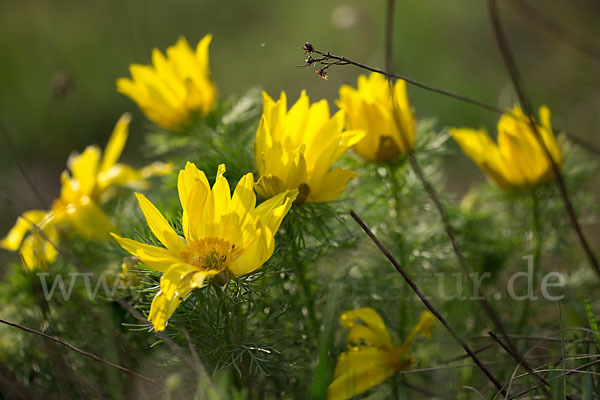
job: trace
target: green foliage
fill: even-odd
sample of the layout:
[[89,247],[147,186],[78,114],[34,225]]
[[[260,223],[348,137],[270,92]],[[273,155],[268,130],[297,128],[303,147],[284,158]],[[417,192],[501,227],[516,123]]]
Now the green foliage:
[[[40,294],[41,280],[17,264],[11,266],[0,284],[0,312],[2,318],[44,331],[108,360],[151,377],[168,387],[164,394],[133,376],[9,327],[0,326],[0,361],[19,384],[46,397],[249,399],[325,398],[338,355],[345,350],[345,333],[338,323],[341,313],[356,307],[374,307],[383,317],[397,346],[406,338],[424,308],[398,274],[349,217],[348,210],[355,209],[461,336],[476,349],[489,343],[480,337],[492,326],[478,304],[460,268],[437,211],[406,158],[388,164],[367,164],[349,153],[339,163],[359,172],[341,200],[325,204],[307,204],[293,207],[277,233],[274,256],[255,273],[234,279],[222,286],[214,283],[191,292],[169,321],[165,337],[159,337],[100,287],[92,300],[87,293],[104,276],[117,295],[146,317],[159,286],[160,274],[130,258],[116,243],[91,241],[72,235],[60,243],[81,262],[76,265],[61,256],[45,277],[48,284],[61,275],[68,287],[68,273],[94,273],[87,285],[80,274],[68,299],[55,295],[46,301]],[[565,370],[583,364],[591,348],[576,344],[599,335],[591,307],[598,304],[596,279],[581,259],[555,186],[549,184],[527,192],[504,192],[485,184],[473,188],[461,199],[445,190],[441,156],[460,157],[432,120],[420,120],[415,153],[446,208],[471,272],[490,275],[480,284],[510,332],[523,334],[512,341],[533,367],[545,370],[552,398],[564,398],[564,393],[581,392],[585,399],[598,398],[598,384],[590,374],[565,376]],[[253,170],[253,142],[260,112],[259,90],[252,90],[242,97],[225,99],[205,120],[196,120],[180,132],[170,132],[151,127],[143,153],[182,166],[193,161],[212,181],[218,164],[225,163],[232,188],[244,174]],[[438,325],[431,340],[418,339],[413,350],[416,371],[405,371],[368,392],[369,398],[425,398],[434,397],[471,398],[467,385],[490,397],[494,392],[444,329]],[[569,145],[563,173],[585,224],[592,224],[596,209],[589,194],[580,189],[597,170],[597,164]],[[122,189],[106,207],[123,236],[160,246],[145,222],[131,191]],[[538,385],[500,347],[487,347],[479,353],[503,382],[511,382],[511,394]],[[178,233],[182,233],[175,172],[145,191]],[[519,301],[509,298],[506,288],[513,274],[527,270],[526,255],[533,256],[536,301]],[[551,294],[563,294],[563,317],[559,317],[555,301],[540,297],[540,283],[546,273],[559,270],[567,278],[564,288]],[[211,382],[189,365],[200,362]],[[589,322],[594,335],[567,327],[585,326]],[[598,373],[596,365],[589,365],[584,371]],[[526,287],[518,282],[516,291],[522,294]],[[530,341],[551,334],[547,340]],[[584,294],[591,298],[582,306]]]

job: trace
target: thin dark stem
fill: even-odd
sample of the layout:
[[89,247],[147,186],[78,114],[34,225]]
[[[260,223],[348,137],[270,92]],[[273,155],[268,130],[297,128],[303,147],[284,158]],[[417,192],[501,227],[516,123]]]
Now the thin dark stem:
[[[463,360],[469,357],[468,355],[460,355],[462,356],[455,357],[451,359],[439,361],[443,364],[447,364]],[[479,348],[474,350],[474,354],[478,354],[487,350],[495,346],[491,343],[488,344],[483,346]]]
[[501,393],[506,397],[506,392],[503,387],[499,382],[485,366],[462,338],[458,334],[421,291],[412,279],[408,275],[396,260],[386,248],[377,238],[358,215],[351,209],[350,214],[367,235],[385,256],[394,266],[415,293],[427,308],[440,322],[448,331],[481,370]]
[[[505,335],[506,331],[498,315],[485,296],[479,292],[479,285],[475,285],[473,280],[465,257],[460,247],[453,228],[446,210],[438,194],[425,176],[413,152],[408,153],[409,161],[415,173],[437,209],[441,217],[444,227],[460,266],[469,283],[472,288],[478,288],[477,292],[473,294],[498,331]],[[512,344],[509,342],[512,349],[518,353]]]
[[[536,341],[557,342],[559,343],[563,341],[569,343],[577,344],[579,343],[590,344],[594,344],[598,342],[594,339],[580,339],[566,340],[562,340],[558,338],[547,338],[538,336],[534,336],[515,334],[509,334],[507,335],[502,335],[500,336],[507,337],[512,339],[521,340]],[[483,335],[476,335],[471,338],[478,339],[488,338],[487,336]]]
[[[438,210],[442,219],[447,234],[451,241],[453,249],[457,257],[464,274],[472,287],[478,292],[474,294],[480,304],[497,329],[502,333],[506,333],[502,323],[498,315],[486,298],[486,297],[479,294],[479,285],[475,286],[472,278],[464,255],[459,245],[445,208],[439,196],[431,184],[425,176],[413,152],[409,149],[407,156],[408,156],[411,166],[417,176]],[[400,111],[394,97],[395,93],[390,80],[389,85],[393,120],[399,132],[402,132],[402,123],[400,120]],[[509,342],[512,350],[518,354],[518,350]],[[401,135],[403,140],[405,136]],[[405,148],[409,148],[407,144]]]
[[[548,381],[551,382],[561,378],[565,378],[565,377],[573,374],[592,366],[600,363],[600,360],[595,360],[582,365],[578,367],[568,371],[560,375],[555,376]],[[517,394],[509,396],[509,399],[515,399],[520,397],[544,385],[540,384],[533,387],[527,389]]]
[[129,369],[101,358],[93,354],[78,348],[62,340],[33,329],[25,327],[19,324],[0,319],[0,323],[17,328],[23,331],[37,335],[62,345],[87,357],[111,367],[125,372],[129,374],[152,384],[164,390],[166,387],[154,380]]
[[592,267],[600,278],[600,265],[584,234],[571,201],[563,178],[560,169],[545,143],[539,131],[537,122],[535,122],[533,108],[531,102],[525,91],[519,71],[500,21],[496,0],[488,0],[488,7],[491,21],[496,39],[514,88],[517,94],[520,103],[529,119],[529,123],[534,134],[551,165],[558,188],[566,210],[581,245]]
[[[328,53],[330,52],[324,53],[313,48],[312,52],[320,55],[323,57],[313,59],[306,65],[318,62],[326,64],[322,69],[326,69],[333,65],[353,65],[362,69],[381,74],[387,77],[397,79],[402,79],[408,83],[426,90],[460,100],[500,114],[504,114],[505,110],[469,97],[443,89],[434,87],[429,85],[406,77],[401,75],[395,74],[357,62],[342,56],[338,56]],[[335,60],[335,62],[328,63],[328,60]]]
[[517,363],[523,366],[525,370],[535,377],[542,385],[543,383],[542,389],[547,397],[551,397],[546,387],[550,385],[547,380],[541,376],[537,374],[525,360],[524,358],[518,355],[513,353],[511,349],[492,331],[488,331],[488,335],[494,339],[508,354],[514,358]]
[[[322,56],[318,58],[313,58],[309,53],[309,57],[305,60],[305,64],[299,67],[303,67],[317,63],[324,65],[320,70],[319,76],[325,76],[325,71],[332,66],[337,65],[352,65],[365,70],[381,74],[389,78],[397,79],[401,79],[410,84],[422,88],[422,89],[456,99],[482,108],[500,115],[507,115],[517,120],[522,120],[522,118],[513,114],[510,110],[500,108],[490,104],[469,97],[408,78],[404,76],[388,72],[341,56],[334,55],[329,52],[325,53],[317,50],[312,46],[310,52]],[[583,141],[583,140],[567,132],[563,133],[575,144],[595,155],[600,157],[600,149]],[[554,129],[553,134],[560,130]]]
[[0,134],[2,135],[8,151],[10,155],[21,174],[24,179],[41,205],[44,209],[48,209],[48,205],[41,194],[37,189],[23,165],[20,161],[17,155],[16,149],[9,133],[4,124],[0,120]]

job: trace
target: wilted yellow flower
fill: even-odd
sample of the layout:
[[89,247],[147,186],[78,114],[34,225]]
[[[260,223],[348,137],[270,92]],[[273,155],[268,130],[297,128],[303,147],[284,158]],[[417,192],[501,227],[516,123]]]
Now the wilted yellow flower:
[[166,58],[157,48],[153,49],[151,66],[134,64],[129,67],[132,79],[122,78],[118,79],[117,84],[118,91],[126,95],[136,102],[149,119],[168,129],[177,129],[195,113],[204,116],[215,107],[216,99],[216,88],[211,79],[209,65],[208,48],[213,36],[208,33],[198,44],[194,52],[184,37],[180,37],[176,44],[168,48],[166,52]]
[[263,91],[263,112],[256,137],[255,150],[255,165],[258,171],[258,180],[255,187],[259,195],[264,198],[269,198],[288,189],[300,189],[297,203],[310,202],[323,202],[335,200],[343,193],[349,180],[355,177],[358,173],[339,167],[331,169],[334,162],[350,147],[357,143],[365,134],[361,131],[344,131],[344,114],[340,111],[331,117],[327,101],[323,100],[310,105],[308,97],[303,90],[299,99],[288,112],[286,95],[283,91],[277,103]]
[[[362,75],[358,77],[358,90],[346,84],[340,88],[339,93],[338,107],[346,112],[346,122],[348,129],[357,129],[367,132],[364,138],[353,146],[353,150],[361,157],[369,161],[388,162],[400,155],[405,155],[413,148],[415,139],[415,124],[406,93],[406,86],[404,80],[397,80],[393,87],[393,99],[396,104],[392,103],[392,95],[388,81],[382,74],[372,73],[369,77]],[[397,112],[396,119],[393,112]]]
[[[504,189],[515,187],[520,188],[534,186],[552,179],[553,175],[552,167],[543,149],[532,130],[527,118],[523,113],[519,106],[515,106],[510,114],[503,114],[497,125],[498,133],[498,145],[492,141],[485,129],[454,128],[449,131],[466,154],[500,187]],[[562,165],[563,157],[552,132],[550,121],[550,111],[545,105],[539,108],[540,124],[537,129],[552,157],[558,166]]]
[[402,345],[398,348],[393,345],[384,322],[380,315],[372,308],[361,308],[344,313],[340,319],[340,325],[350,328],[347,339],[347,351],[339,356],[334,373],[333,381],[330,385],[328,391],[328,400],[343,400],[351,398],[383,382],[397,371],[411,368],[415,362],[410,349],[415,336],[419,333],[427,338],[431,338],[431,330],[436,322],[434,315],[427,311],[422,312],[418,323]]
[[130,115],[125,113],[118,121],[101,158],[101,150],[95,146],[88,146],[82,154],[72,154],[68,161],[69,171],[63,171],[61,178],[61,198],[55,199],[50,211],[32,210],[23,214],[8,234],[0,243],[0,247],[14,252],[19,249],[24,265],[32,269],[43,267],[56,259],[57,249],[42,236],[31,224],[35,224],[55,245],[58,241],[59,233],[72,229],[89,238],[107,241],[109,232],[116,230],[109,217],[100,209],[99,204],[109,199],[118,185],[139,188],[145,187],[145,179],[152,176],[169,173],[172,169],[171,165],[157,162],[139,170],[117,162],[127,139]]
[[163,273],[160,282],[160,290],[152,301],[149,317],[156,331],[164,330],[168,320],[182,300],[195,288],[201,288],[210,277],[221,284],[236,276],[246,275],[254,271],[270,258],[274,250],[274,236],[297,195],[297,191],[286,191],[256,206],[256,197],[253,190],[254,180],[252,173],[246,174],[239,182],[232,196],[228,182],[223,176],[225,165],[219,165],[215,183],[211,189],[205,174],[189,161],[184,170],[180,171],[178,181],[179,198],[183,209],[182,220],[183,238],[178,235],[152,203],[143,195],[136,193],[140,207],[152,232],[165,248],[140,243],[130,239],[113,236],[125,250],[137,257],[147,266]]

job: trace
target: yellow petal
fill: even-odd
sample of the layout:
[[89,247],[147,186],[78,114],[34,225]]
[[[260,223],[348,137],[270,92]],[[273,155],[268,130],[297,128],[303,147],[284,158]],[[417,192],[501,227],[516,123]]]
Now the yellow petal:
[[217,224],[211,224],[213,229],[205,229],[205,237],[217,237],[229,242],[238,246],[243,243],[243,235],[239,217],[240,216],[236,213],[232,211],[227,214],[221,216],[220,222]]
[[436,325],[437,321],[436,317],[432,313],[428,311],[423,311],[420,316],[419,322],[413,329],[409,335],[406,339],[402,347],[406,351],[408,347],[412,344],[414,338],[418,333],[429,339],[432,337],[431,329]]
[[174,230],[169,224],[164,217],[158,210],[143,194],[135,193],[140,207],[149,227],[158,240],[164,245],[167,246],[171,243],[176,243],[176,239],[178,236]]
[[311,181],[308,183],[311,188],[312,195],[319,197],[319,191],[325,187],[322,181],[329,172],[334,162],[349,148],[359,141],[364,136],[364,132],[360,131],[347,131],[340,134],[338,141],[332,142],[325,146],[324,147],[317,161],[311,174]]
[[254,178],[252,173],[247,173],[238,183],[233,193],[231,204],[231,210],[238,214],[240,221],[243,221],[250,210],[254,210],[256,203],[256,197],[254,191]]
[[121,246],[125,250],[136,257],[140,259],[141,262],[151,268],[160,272],[165,272],[171,266],[182,262],[183,260],[166,249],[142,243],[129,239],[120,237],[112,232],[111,235]]
[[[393,346],[388,331],[382,318],[374,309],[366,307],[349,311],[343,314],[340,318],[340,324],[353,330],[359,323],[368,328],[373,332],[373,335],[368,338],[370,343],[382,347],[393,348]],[[360,332],[364,332],[364,330],[360,330]],[[350,338],[352,335],[348,334]]]
[[302,184],[307,184],[308,180],[307,173],[307,166],[306,161],[304,155],[304,151],[302,147],[293,159],[288,165],[289,165],[285,182],[287,188],[298,188]]
[[182,224],[185,237],[189,241],[202,237],[202,231],[204,210],[207,201],[210,196],[210,189],[206,187],[209,185],[199,181],[197,181],[188,196],[186,206],[183,207]]
[[177,307],[192,289],[191,286],[187,291],[181,290],[181,296],[175,296],[168,300],[164,294],[160,290],[153,300],[150,308],[150,312],[148,318],[152,323],[155,331],[163,331],[166,327],[167,321],[175,311]]
[[373,346],[385,349],[385,348],[389,349],[393,348],[391,341],[388,341],[389,337],[385,337],[381,332],[363,324],[355,324],[348,331],[346,340],[348,348],[364,346]]
[[70,177],[68,171],[63,171],[60,178],[61,180],[61,191],[60,198],[65,202],[72,202],[76,201],[80,197],[79,190],[79,186],[78,182]]
[[108,216],[87,196],[83,196],[74,203],[69,203],[65,205],[66,216],[64,216],[75,228],[78,232],[89,238],[105,241],[109,239],[109,232],[117,230]]
[[404,80],[398,79],[394,86],[394,95],[395,107],[392,108],[391,112],[396,114],[391,118],[398,134],[398,142],[402,155],[413,149],[415,137],[415,125],[413,116],[408,101],[406,90],[406,85]]
[[140,172],[129,166],[124,164],[115,164],[109,168],[99,173],[97,177],[97,194],[101,195],[104,191],[112,186],[144,186],[142,185],[135,185],[143,181]]
[[192,189],[196,184],[199,180],[205,187],[207,192],[210,191],[210,187],[208,181],[204,172],[199,170],[194,163],[188,161],[184,169],[179,172],[178,181],[178,190],[180,201],[184,211],[185,211],[190,193]]
[[389,353],[385,351],[375,348],[367,348],[363,350],[346,352],[341,354],[337,363],[334,374],[334,379],[328,389],[328,400],[344,400],[349,399],[370,389],[381,383],[394,374],[395,370],[389,363]]
[[415,328],[415,332],[416,331],[421,334],[428,339],[432,337],[431,329],[437,324],[437,320],[435,316],[431,312],[427,311],[422,311],[419,322]]
[[201,271],[194,273],[190,279],[190,284],[192,288],[200,288],[204,286],[206,280],[211,277],[217,274],[219,272],[212,270],[208,270],[210,271]]
[[298,190],[288,190],[283,192],[260,204],[255,210],[256,215],[258,215],[263,224],[267,226],[271,232],[276,233],[283,219],[287,214],[298,194]]
[[250,273],[256,270],[270,258],[274,250],[274,244],[273,233],[259,221],[254,236],[254,240],[249,246],[244,249],[242,253],[228,268],[230,272],[237,276],[242,276]]
[[512,170],[505,161],[497,145],[491,139],[484,129],[477,130],[465,128],[451,128],[450,133],[460,146],[467,156],[468,156],[497,184],[501,187],[508,187],[515,178]]
[[47,215],[47,211],[37,210],[32,210],[24,213],[22,217],[18,217],[15,225],[9,232],[5,238],[0,241],[0,247],[1,247],[7,250],[14,251],[18,250],[24,237],[28,231],[32,229],[32,224],[36,224],[36,225],[45,219]]
[[269,174],[270,175],[261,176],[255,185],[255,189],[262,199],[268,199],[272,197],[285,191],[286,189],[285,185],[281,179],[275,175]]
[[221,177],[225,174],[226,170],[225,164],[220,164],[217,171],[216,178],[217,179]]
[[198,268],[186,263],[173,264],[165,271],[161,277],[160,283],[161,291],[167,300],[171,300],[174,296],[182,297],[180,291],[187,291],[191,286],[190,279],[192,273],[198,270]]
[[114,165],[118,160],[121,154],[127,139],[129,126],[131,120],[131,116],[129,113],[125,113],[119,119],[108,142],[104,152],[102,162],[100,168],[100,172],[106,171]]
[[336,168],[326,173],[318,186],[313,189],[311,186],[311,191],[308,196],[308,201],[313,202],[326,202],[335,200],[341,196],[345,190],[350,179],[355,178],[358,174],[357,172],[339,167]]
[[197,59],[198,63],[200,67],[200,73],[205,76],[209,76],[210,74],[208,49],[210,44],[212,40],[212,34],[207,34],[201,39],[196,48],[195,55]]
[[212,217],[204,221],[210,222],[219,223],[221,217],[229,212],[230,208],[231,196],[231,192],[230,187],[226,178],[221,175],[216,180],[215,184],[213,185],[212,192],[214,209]]
[[59,238],[58,233],[53,224],[51,223],[45,225],[42,230],[45,236],[45,237],[36,232],[32,233],[23,240],[20,250],[20,254],[23,265],[30,270],[42,269],[46,269],[48,264],[54,262],[58,254],[58,251],[55,246],[58,242]]
[[144,167],[139,170],[142,178],[145,179],[155,176],[158,176],[170,174],[173,170],[173,163],[169,162],[168,163],[160,162],[154,162]]
[[96,178],[98,170],[98,165],[100,157],[100,150],[95,146],[88,146],[81,155],[72,156],[68,162],[71,172],[71,174],[78,184],[78,192],[82,195],[91,195],[96,183]]
[[502,156],[506,161],[506,170],[511,172],[511,182],[513,186],[525,186],[533,183],[538,180],[540,175],[547,169],[547,160],[535,138],[526,124],[512,121],[504,124],[499,123],[498,143]]
[[540,132],[545,143],[554,160],[558,166],[562,165],[563,157],[559,147],[555,139],[550,121],[550,111],[548,107],[544,105],[539,108],[540,121],[542,125],[540,131]]

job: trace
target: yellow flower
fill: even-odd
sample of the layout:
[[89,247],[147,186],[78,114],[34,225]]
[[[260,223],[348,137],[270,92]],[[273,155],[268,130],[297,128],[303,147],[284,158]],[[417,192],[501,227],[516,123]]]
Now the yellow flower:
[[[405,155],[413,148],[415,139],[415,124],[406,93],[406,86],[404,80],[397,80],[393,88],[395,106],[392,102],[392,96],[389,83],[381,74],[372,73],[369,77],[362,75],[358,77],[358,90],[346,84],[340,88],[339,93],[338,107],[346,112],[346,124],[349,129],[358,129],[363,130],[367,133],[362,140],[353,146],[353,150],[361,157],[369,161],[388,162],[400,155]],[[394,112],[398,112],[397,118],[394,117]]]
[[280,99],[276,102],[263,91],[263,112],[257,133],[255,147],[255,163],[259,177],[255,187],[259,195],[264,198],[269,198],[288,189],[300,189],[297,203],[310,202],[325,202],[337,199],[344,191],[349,180],[355,177],[358,173],[338,167],[331,169],[332,165],[347,149],[358,142],[365,134],[360,131],[343,131],[344,121],[344,112],[339,112],[331,117],[327,101],[323,100],[311,105],[304,90],[297,101],[288,112],[285,92],[281,93]]
[[411,368],[415,362],[411,354],[410,348],[415,336],[419,333],[427,338],[431,338],[431,328],[436,324],[436,320],[432,313],[426,311],[421,313],[420,320],[401,347],[394,347],[384,322],[380,315],[373,308],[361,308],[344,313],[340,319],[340,325],[350,328],[347,339],[348,350],[339,356],[334,373],[333,381],[330,385],[328,391],[328,400],[342,400],[351,398],[383,382],[397,371]]
[[228,182],[223,176],[225,169],[224,165],[219,166],[215,183],[211,189],[204,172],[198,170],[194,164],[188,162],[184,170],[179,172],[178,187],[179,197],[183,209],[182,220],[183,238],[178,235],[151,202],[141,194],[136,193],[141,210],[152,232],[165,248],[141,243],[112,234],[122,247],[152,269],[163,272],[160,282],[160,290],[152,301],[149,317],[156,331],[164,330],[168,320],[182,300],[195,288],[202,287],[207,279],[211,278],[221,284],[236,276],[246,275],[254,271],[270,258],[274,249],[274,236],[297,195],[297,191],[286,191],[256,206],[256,197],[253,190],[254,179],[252,173],[246,174],[239,182],[232,196]]
[[[98,205],[112,197],[115,186],[127,186],[135,188],[145,188],[145,179],[152,176],[169,173],[172,169],[171,165],[157,162],[139,170],[117,162],[127,139],[130,115],[125,113],[118,121],[106,147],[102,159],[100,149],[95,146],[88,146],[82,154],[72,154],[68,161],[70,171],[63,171],[61,178],[61,197],[55,200],[50,211],[32,210],[24,213],[8,234],[0,243],[0,247],[13,251],[19,250],[24,265],[31,269],[45,266],[56,259],[57,250],[51,243],[58,244],[59,233],[72,229],[89,238],[107,241],[109,232],[116,229],[110,219]],[[52,243],[48,242],[37,230],[42,231]],[[32,224],[37,225],[36,230]]]
[[168,129],[177,129],[195,113],[204,116],[215,107],[216,99],[216,88],[210,77],[208,50],[213,35],[207,34],[198,44],[194,52],[184,37],[180,37],[175,45],[167,49],[166,58],[157,48],[153,49],[151,66],[134,64],[129,67],[132,79],[122,78],[118,79],[117,84],[118,91],[126,95],[136,102],[149,119]]
[[[57,229],[56,218],[54,214],[50,211],[36,210],[30,210],[19,216],[15,225],[9,232],[5,238],[0,241],[0,247],[7,250],[12,251],[20,250],[20,255],[24,266],[32,270],[40,268],[45,268],[47,264],[53,262],[59,254],[53,244],[58,242],[59,234]],[[52,243],[50,243],[38,232],[33,227],[34,224]]]
[[[519,106],[515,106],[510,115],[506,114],[502,115],[497,125],[498,133],[498,144],[494,143],[484,128],[478,130],[463,128],[454,128],[449,131],[466,154],[501,188],[506,189],[514,187],[518,188],[531,187],[553,179],[553,173],[551,165],[544,151],[531,128],[527,118],[523,113]],[[552,132],[550,121],[550,111],[545,105],[539,108],[540,123],[538,130],[545,144],[557,165],[562,165],[563,157]]]

